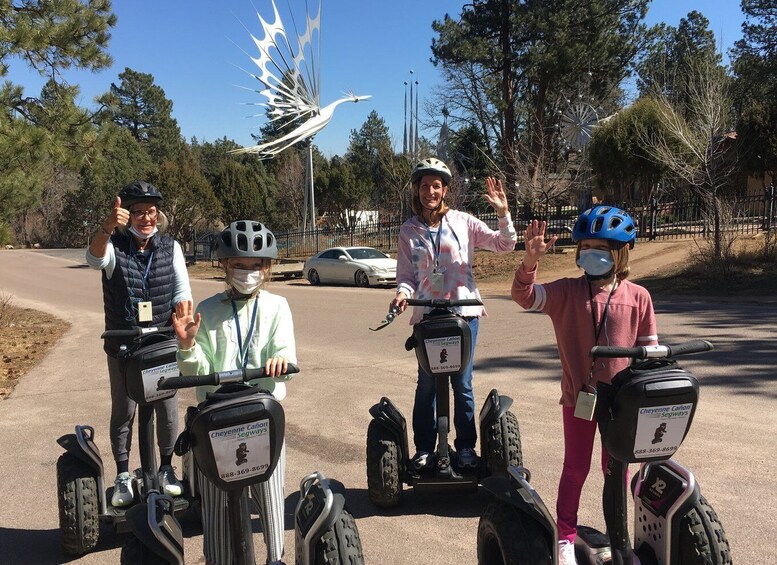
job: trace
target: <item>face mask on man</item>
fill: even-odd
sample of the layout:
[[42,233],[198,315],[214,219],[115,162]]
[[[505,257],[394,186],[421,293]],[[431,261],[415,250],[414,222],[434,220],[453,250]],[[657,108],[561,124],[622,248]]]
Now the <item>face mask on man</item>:
[[144,240],[148,239],[154,235],[158,232],[158,228],[155,226],[150,234],[144,234],[138,231],[134,226],[129,226],[128,231],[140,240]]
[[612,275],[614,267],[614,260],[610,251],[594,249],[589,249],[580,251],[577,263],[579,267],[583,268],[589,280],[607,278]]
[[260,286],[264,279],[264,273],[260,270],[255,270],[233,269],[231,272],[230,283],[233,289],[243,295],[250,295]]

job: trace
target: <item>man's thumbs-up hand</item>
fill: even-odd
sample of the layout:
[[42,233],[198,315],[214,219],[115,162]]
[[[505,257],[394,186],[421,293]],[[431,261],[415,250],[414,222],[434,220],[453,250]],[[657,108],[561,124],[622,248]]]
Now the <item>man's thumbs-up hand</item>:
[[110,213],[103,223],[103,229],[105,233],[111,233],[116,227],[125,226],[129,223],[129,211],[126,209],[121,207],[121,198],[117,195]]

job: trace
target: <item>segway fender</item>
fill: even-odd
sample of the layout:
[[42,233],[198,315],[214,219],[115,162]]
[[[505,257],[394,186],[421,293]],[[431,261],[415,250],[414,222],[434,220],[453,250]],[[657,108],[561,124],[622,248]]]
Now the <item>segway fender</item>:
[[106,516],[108,500],[107,502],[104,480],[104,469],[99,449],[94,442],[94,428],[90,426],[75,425],[75,433],[64,435],[57,439],[57,443],[68,452],[94,470],[96,474],[98,498],[100,508],[99,513]]
[[555,520],[547,508],[541,497],[529,483],[531,475],[527,468],[511,466],[508,471],[510,476],[492,476],[485,479],[481,483],[485,489],[498,499],[516,508],[522,515],[532,518],[542,527],[550,547],[555,547],[557,538],[557,528]]
[[311,564],[315,553],[315,545],[321,537],[337,520],[345,507],[344,486],[335,480],[331,482],[319,472],[314,472],[303,479],[300,484],[300,498],[295,511],[295,536],[298,556],[302,556],[301,564],[306,565]]
[[82,448],[79,443],[75,434],[66,434],[57,439],[57,443],[66,451],[74,456],[91,468],[95,469],[97,471],[101,471],[101,466],[94,461]]
[[183,565],[183,537],[181,527],[173,515],[173,498],[152,491],[148,497],[147,502],[138,504],[129,509],[125,514],[128,525],[132,532],[144,546],[155,554],[169,563]]
[[481,427],[487,426],[497,420],[509,410],[513,403],[512,397],[504,395],[500,395],[496,389],[492,389],[483,405],[480,414],[480,421]]
[[407,461],[410,457],[407,436],[407,425],[405,417],[392,401],[386,397],[382,397],[379,403],[372,406],[369,410],[370,415],[377,421],[381,423],[385,428],[394,438],[401,451],[400,455],[401,461]]

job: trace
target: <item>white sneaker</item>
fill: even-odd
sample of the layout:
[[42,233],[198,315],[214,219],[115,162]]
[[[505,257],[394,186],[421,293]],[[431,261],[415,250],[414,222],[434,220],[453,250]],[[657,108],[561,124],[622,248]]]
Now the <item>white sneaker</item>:
[[123,507],[132,504],[134,497],[131,475],[127,472],[122,472],[117,475],[115,480],[113,493],[111,501],[112,506],[117,507]]
[[425,469],[432,466],[433,461],[433,457],[432,453],[425,451],[417,451],[411,460],[410,466],[417,471]]
[[558,542],[559,565],[577,565],[576,557],[575,556],[574,543],[568,540],[562,540]]
[[165,465],[160,468],[158,473],[159,479],[160,487],[164,494],[174,497],[180,496],[183,491],[183,486],[176,477],[174,469],[171,465]]

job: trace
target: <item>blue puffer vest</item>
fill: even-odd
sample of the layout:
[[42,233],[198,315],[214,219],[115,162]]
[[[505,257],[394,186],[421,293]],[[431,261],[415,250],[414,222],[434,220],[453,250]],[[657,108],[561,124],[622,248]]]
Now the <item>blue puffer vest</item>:
[[[137,251],[133,237],[129,234],[115,233],[111,238],[116,258],[116,265],[110,280],[103,269],[102,280],[106,329],[128,329],[134,326],[163,326],[169,324],[173,306],[172,302],[174,291],[174,270],[173,266],[174,238],[158,234],[152,237],[143,253]],[[137,323],[137,301],[151,301],[153,318],[151,322]],[[122,338],[109,338],[104,340],[104,349],[107,354],[116,357],[122,344],[129,344],[132,339]],[[143,279],[152,251],[153,257],[145,285]]]

